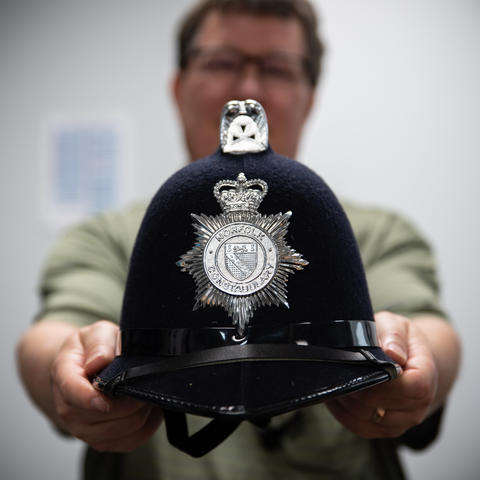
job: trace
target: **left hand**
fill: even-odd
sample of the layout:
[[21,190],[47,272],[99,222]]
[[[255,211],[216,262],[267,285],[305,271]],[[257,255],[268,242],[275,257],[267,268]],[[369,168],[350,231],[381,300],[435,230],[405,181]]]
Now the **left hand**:
[[380,312],[375,315],[379,343],[385,353],[402,367],[403,372],[397,379],[370,388],[328,401],[327,406],[336,419],[351,431],[364,438],[375,438],[398,437],[414,426],[422,422],[431,411],[438,387],[438,374],[437,367],[426,337],[419,327],[412,321],[405,317],[388,312]]

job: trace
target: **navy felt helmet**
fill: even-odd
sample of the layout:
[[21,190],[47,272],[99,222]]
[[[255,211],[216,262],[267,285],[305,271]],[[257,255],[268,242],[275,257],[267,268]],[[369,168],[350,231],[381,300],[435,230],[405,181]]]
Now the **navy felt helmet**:
[[[203,455],[222,441],[245,419],[264,426],[272,416],[393,379],[398,375],[397,366],[378,346],[372,309],[364,271],[351,226],[335,195],[318,175],[302,164],[274,153],[268,145],[266,120],[262,107],[255,101],[235,102],[225,105],[222,120],[220,148],[210,156],[190,164],[173,175],[158,191],[147,209],[133,251],[125,291],[121,321],[121,354],[95,378],[95,385],[107,394],[129,396],[164,407],[169,442],[194,456]],[[185,412],[214,418],[204,429],[189,437],[185,419]]]

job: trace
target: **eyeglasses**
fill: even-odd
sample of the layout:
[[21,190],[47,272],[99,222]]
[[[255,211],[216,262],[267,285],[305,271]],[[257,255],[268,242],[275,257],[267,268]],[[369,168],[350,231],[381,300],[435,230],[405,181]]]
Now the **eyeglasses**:
[[305,56],[288,52],[274,52],[263,55],[246,55],[236,49],[228,47],[220,47],[202,48],[198,47],[191,50],[188,55],[189,61],[187,67],[220,79],[231,79],[235,78],[242,73],[247,64],[252,64],[256,66],[258,74],[263,81],[270,83],[274,83],[293,84],[307,79],[308,62]]

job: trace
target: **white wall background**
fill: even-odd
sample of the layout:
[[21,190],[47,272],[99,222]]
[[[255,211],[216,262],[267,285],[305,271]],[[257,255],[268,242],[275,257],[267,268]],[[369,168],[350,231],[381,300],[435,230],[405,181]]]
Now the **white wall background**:
[[[479,202],[480,102],[478,92],[480,81],[480,1],[472,0],[317,0],[322,16],[322,30],[329,49],[324,78],[313,117],[306,133],[300,159],[318,171],[338,194],[364,203],[385,205],[407,214],[431,240],[437,252],[446,306],[459,329],[464,345],[463,370],[449,404],[442,437],[432,449],[420,455],[405,453],[406,464],[413,480],[427,478],[469,480],[479,478],[480,462],[478,452],[480,420],[473,408],[479,395],[477,346],[480,329],[477,317],[480,269],[478,239],[480,235]],[[37,307],[36,282],[42,260],[57,235],[42,220],[38,208],[42,127],[51,114],[122,113],[132,125],[135,166],[134,194],[138,197],[148,196],[184,162],[185,155],[167,85],[173,68],[173,33],[179,16],[192,1],[34,0],[3,0],[0,4],[0,206],[2,225],[0,256],[0,299],[3,313],[0,352],[3,385],[0,398],[0,478],[7,480],[25,479],[76,480],[81,454],[80,442],[59,438],[26,398],[15,374],[14,344],[28,326]]]

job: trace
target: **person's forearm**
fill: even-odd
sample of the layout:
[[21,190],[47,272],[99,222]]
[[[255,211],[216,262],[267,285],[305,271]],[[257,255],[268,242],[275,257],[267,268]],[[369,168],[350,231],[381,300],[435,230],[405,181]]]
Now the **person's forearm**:
[[429,344],[433,354],[438,373],[438,388],[433,402],[430,411],[432,413],[444,404],[447,397],[455,381],[459,369],[461,352],[460,342],[458,337],[452,326],[443,319],[438,317],[425,315],[416,317],[412,319],[424,334]]
[[35,324],[23,335],[18,344],[17,349],[17,358],[19,370],[26,389],[34,402],[54,423],[57,423],[54,407],[50,375],[51,366],[53,361],[66,338],[73,334],[79,328],[70,324],[46,319]]

